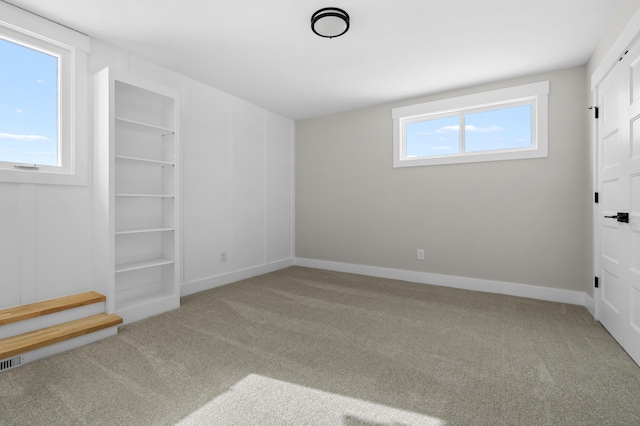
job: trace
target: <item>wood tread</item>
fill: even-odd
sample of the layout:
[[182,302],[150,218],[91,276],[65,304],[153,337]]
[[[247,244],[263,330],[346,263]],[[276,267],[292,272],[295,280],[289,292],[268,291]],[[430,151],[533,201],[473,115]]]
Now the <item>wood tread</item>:
[[121,324],[123,320],[119,316],[112,314],[100,314],[49,327],[0,340],[0,359],[4,359],[49,345],[67,340],[90,333]]
[[0,326],[28,319],[46,315],[95,303],[103,302],[107,299],[105,296],[93,291],[89,291],[84,293],[43,301],[21,306],[0,310]]

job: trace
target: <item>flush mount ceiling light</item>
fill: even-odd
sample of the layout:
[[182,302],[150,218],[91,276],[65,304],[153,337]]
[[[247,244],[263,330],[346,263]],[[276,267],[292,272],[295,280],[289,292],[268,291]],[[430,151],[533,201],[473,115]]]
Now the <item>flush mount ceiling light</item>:
[[349,15],[342,9],[331,7],[318,10],[311,16],[311,27],[313,32],[321,37],[330,38],[338,37],[346,33],[349,28]]

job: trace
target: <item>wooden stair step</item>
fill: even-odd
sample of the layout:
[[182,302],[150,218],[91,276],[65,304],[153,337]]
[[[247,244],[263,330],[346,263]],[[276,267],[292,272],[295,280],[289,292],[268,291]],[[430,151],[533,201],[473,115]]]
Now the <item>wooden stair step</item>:
[[122,323],[122,318],[113,314],[99,314],[96,315],[45,328],[35,331],[7,338],[0,341],[0,359],[7,358],[36,349],[104,329],[118,325]]
[[89,291],[84,293],[43,301],[21,306],[0,310],[0,326],[16,322],[41,316],[96,303],[103,302],[107,299],[105,296],[93,291]]

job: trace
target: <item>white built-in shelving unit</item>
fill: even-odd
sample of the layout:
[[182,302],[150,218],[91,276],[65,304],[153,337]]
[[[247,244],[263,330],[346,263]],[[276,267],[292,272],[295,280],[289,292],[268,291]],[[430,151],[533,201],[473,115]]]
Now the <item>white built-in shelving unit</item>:
[[95,279],[98,288],[103,287],[107,295],[107,309],[122,316],[125,322],[131,322],[179,307],[180,270],[179,99],[175,90],[106,68],[95,75],[94,86],[94,202],[96,242]]

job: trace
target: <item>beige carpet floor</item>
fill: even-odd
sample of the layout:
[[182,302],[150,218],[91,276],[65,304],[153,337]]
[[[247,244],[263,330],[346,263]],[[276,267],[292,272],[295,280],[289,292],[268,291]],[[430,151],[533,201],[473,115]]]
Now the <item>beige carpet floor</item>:
[[454,425],[640,425],[640,369],[584,307],[295,267],[182,298],[181,309],[119,328],[118,336],[0,374],[0,425],[338,425],[361,426]]

